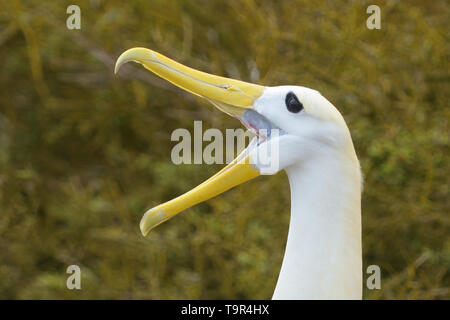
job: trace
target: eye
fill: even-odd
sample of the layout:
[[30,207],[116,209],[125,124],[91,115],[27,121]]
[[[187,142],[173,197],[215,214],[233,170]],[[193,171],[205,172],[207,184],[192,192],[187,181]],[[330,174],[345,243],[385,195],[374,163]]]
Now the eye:
[[303,108],[303,107],[302,103],[301,103],[293,92],[289,92],[286,96],[285,102],[288,110],[289,111],[293,113],[299,113]]

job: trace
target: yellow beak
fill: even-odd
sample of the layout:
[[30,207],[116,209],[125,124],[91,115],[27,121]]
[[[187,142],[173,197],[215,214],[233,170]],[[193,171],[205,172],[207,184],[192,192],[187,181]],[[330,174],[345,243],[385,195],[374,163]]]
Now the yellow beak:
[[[126,51],[118,58],[115,68],[116,74],[122,64],[131,61],[138,62],[151,71],[170,82],[187,91],[207,99],[223,111],[234,116],[240,116],[246,110],[252,107],[256,99],[261,96],[264,90],[262,86],[217,76],[206,73],[187,67],[156,52],[145,48],[133,48]],[[174,199],[149,210],[144,215],[140,224],[140,229],[144,236],[153,228],[184,210],[194,205],[207,200],[236,186],[260,175],[260,171],[251,164],[248,156],[244,153],[212,177],[190,191]]]
[[210,101],[221,110],[234,116],[241,115],[244,111],[252,106],[254,102],[264,91],[264,87],[262,86],[223,77],[213,75],[187,67],[152,50],[144,48],[132,48],[121,54],[116,63],[115,68],[115,73],[117,73],[120,67],[126,62],[133,61],[140,63],[146,68],[166,80],[183,89],[196,95],[204,97]]

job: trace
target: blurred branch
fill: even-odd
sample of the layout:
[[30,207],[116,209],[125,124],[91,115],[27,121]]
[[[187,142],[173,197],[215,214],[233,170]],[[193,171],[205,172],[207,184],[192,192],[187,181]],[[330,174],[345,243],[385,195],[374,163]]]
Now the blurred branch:
[[[177,90],[173,85],[169,85],[166,81],[160,79],[153,76],[149,73],[129,64],[121,67],[120,73],[117,75],[120,77],[128,80],[132,80],[137,79],[145,82],[153,86],[173,92],[176,92],[181,95],[186,99],[193,100],[192,94],[190,95],[181,90]],[[103,63],[113,74],[115,63],[115,59],[113,58],[106,52],[92,43],[82,35],[79,33],[74,33],[73,37],[77,44],[84,48],[97,60]]]
[[13,36],[16,34],[19,29],[17,24],[15,22],[11,22],[1,33],[0,31],[0,46],[1,46]]
[[35,88],[42,100],[44,100],[48,97],[50,93],[43,74],[43,67],[41,59],[41,50],[38,35],[30,22],[26,17],[27,11],[22,5],[20,1],[14,1],[13,6],[15,23],[17,23],[18,27],[22,32],[25,39],[32,77]]
[[423,265],[430,257],[429,252],[424,252],[413,262],[409,265],[402,271],[391,277],[387,282],[388,283],[383,285],[383,290],[380,290],[374,293],[373,297],[376,299],[380,297],[384,292],[389,290],[401,284],[409,279],[415,273],[417,269]]

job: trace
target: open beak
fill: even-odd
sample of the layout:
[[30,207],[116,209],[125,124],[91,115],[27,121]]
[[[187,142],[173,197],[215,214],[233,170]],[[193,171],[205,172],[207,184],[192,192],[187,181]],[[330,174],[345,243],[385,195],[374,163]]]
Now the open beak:
[[[130,61],[138,62],[148,69],[161,77],[187,91],[207,99],[221,110],[240,119],[244,123],[248,122],[246,115],[252,114],[254,101],[261,96],[264,90],[263,86],[209,74],[187,67],[156,52],[145,48],[133,48],[126,51],[118,58],[115,68],[115,74],[123,64]],[[145,236],[153,228],[184,210],[194,205],[207,200],[236,186],[260,175],[259,170],[249,162],[248,147],[232,162],[212,177],[188,192],[174,199],[148,210],[144,215],[140,224],[141,233]]]

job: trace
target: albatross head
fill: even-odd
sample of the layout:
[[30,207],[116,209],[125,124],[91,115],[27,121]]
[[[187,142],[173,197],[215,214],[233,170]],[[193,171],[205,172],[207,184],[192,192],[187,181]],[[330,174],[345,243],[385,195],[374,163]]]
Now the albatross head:
[[321,156],[346,158],[350,161],[357,161],[349,131],[342,116],[332,104],[317,91],[302,86],[288,86],[266,87],[237,80],[216,76],[192,69],[176,62],[154,51],[143,48],[133,48],[123,53],[116,62],[115,73],[126,62],[135,61],[161,77],[191,93],[205,98],[221,110],[237,118],[248,128],[258,135],[236,159],[215,175],[187,193],[147,211],[141,221],[141,231],[145,235],[153,228],[182,211],[196,204],[207,200],[237,185],[263,174],[274,174],[281,170],[310,161],[314,161]]

